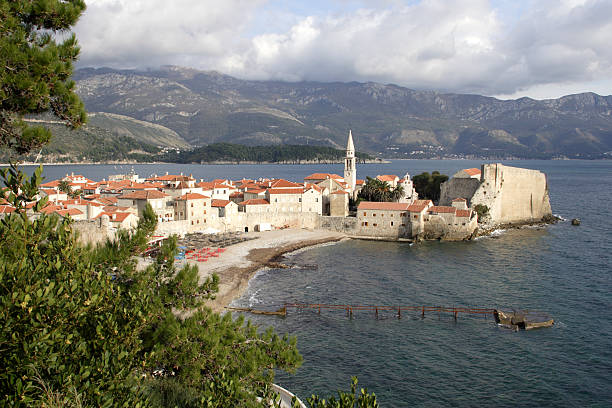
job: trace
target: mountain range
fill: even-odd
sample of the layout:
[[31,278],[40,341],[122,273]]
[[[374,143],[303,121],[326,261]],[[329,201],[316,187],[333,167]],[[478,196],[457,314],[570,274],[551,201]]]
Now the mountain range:
[[532,158],[612,158],[612,96],[584,93],[547,100],[520,99],[502,100],[487,96],[418,91],[391,84],[349,82],[343,83],[257,81],[243,80],[219,73],[172,66],[168,66],[155,70],[118,70],[107,68],[86,68],[75,71],[76,89],[90,114],[91,122],[116,134],[130,136],[147,143],[181,149],[223,142],[247,145],[316,145],[344,148],[348,131],[352,129],[357,150],[386,157],[427,158],[439,157]]

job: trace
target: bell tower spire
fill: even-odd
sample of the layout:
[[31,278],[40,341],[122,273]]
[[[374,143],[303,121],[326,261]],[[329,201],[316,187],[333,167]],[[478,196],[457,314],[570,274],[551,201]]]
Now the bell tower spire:
[[349,130],[346,152],[345,164],[344,171],[344,180],[349,186],[352,194],[354,193],[356,184],[356,170],[355,149],[351,130]]

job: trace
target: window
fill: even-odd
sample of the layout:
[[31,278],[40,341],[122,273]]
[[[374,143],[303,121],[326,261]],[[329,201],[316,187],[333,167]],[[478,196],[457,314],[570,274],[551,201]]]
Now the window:
[[372,225],[375,227],[377,227],[377,224],[375,223]]
[[315,202],[318,202],[318,198],[319,197],[315,198]]
[[363,212],[363,216],[366,216],[367,215],[366,212]]
[[405,227],[407,225],[405,224],[401,224],[402,227]]
[[300,202],[302,202],[302,198],[300,198],[302,197],[298,198],[298,202],[302,203]]
[[376,213],[373,213],[372,216],[375,217],[376,215]]
[[415,214],[414,217],[414,219],[418,219],[418,215]]
[[390,222],[390,225],[393,226],[394,226],[394,222]]
[[191,224],[192,225],[194,225],[194,221],[192,219]]
[[368,226],[368,222],[364,222],[365,226]]
[[193,208],[194,207],[194,203],[191,203],[191,207]]
[[380,215],[382,216],[380,217],[384,217],[384,213]]

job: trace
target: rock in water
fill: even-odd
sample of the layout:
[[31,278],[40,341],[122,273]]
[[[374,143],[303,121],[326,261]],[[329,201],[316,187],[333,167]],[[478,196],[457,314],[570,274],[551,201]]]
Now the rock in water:
[[581,222],[580,220],[581,219],[575,218],[571,220],[571,224],[575,226],[579,226]]

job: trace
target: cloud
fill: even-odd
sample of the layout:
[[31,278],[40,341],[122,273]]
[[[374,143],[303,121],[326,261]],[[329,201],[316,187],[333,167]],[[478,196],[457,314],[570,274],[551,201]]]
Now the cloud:
[[286,29],[271,32],[265,28],[253,35],[253,21],[267,21],[260,13],[280,15],[270,2],[247,0],[202,1],[184,0],[174,2],[122,0],[98,0],[89,3],[87,12],[75,30],[83,46],[82,65],[137,66],[154,66],[162,64],[186,65],[202,69],[214,69],[243,78],[260,79],[339,81],[373,81],[398,84],[414,88],[495,95],[516,93],[533,87],[601,80],[612,77],[612,47],[608,46],[612,25],[612,2],[601,0],[540,0],[529,3],[519,16],[505,17],[503,8],[496,8],[488,0],[425,0],[409,4],[397,1],[375,2],[363,0],[361,8],[355,8],[353,1],[348,11],[300,16],[288,16],[289,25],[276,24]]
[[177,0],[173,1],[153,0],[90,0],[86,11],[74,29],[82,46],[81,65],[104,65],[116,67],[133,67],[154,66],[162,64],[192,64],[202,66],[215,64],[229,54],[242,47],[241,42],[245,40],[238,35],[246,28],[253,11],[263,2],[259,0]]

